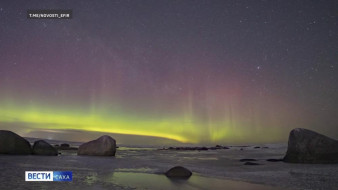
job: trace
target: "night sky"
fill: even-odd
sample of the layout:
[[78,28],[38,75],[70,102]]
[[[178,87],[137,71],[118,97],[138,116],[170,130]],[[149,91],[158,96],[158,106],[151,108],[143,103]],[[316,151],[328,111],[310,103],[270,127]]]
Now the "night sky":
[[[162,137],[182,142],[211,144],[216,143],[285,142],[291,129],[300,127],[314,130],[334,138],[338,137],[338,1],[276,1],[195,0],[167,1],[162,0],[108,1],[22,1],[0,1],[0,128],[14,131],[21,135],[57,139],[68,133],[72,134],[69,140],[82,140],[86,134],[97,132]],[[73,9],[73,18],[68,20],[44,19],[27,19],[27,9]]]

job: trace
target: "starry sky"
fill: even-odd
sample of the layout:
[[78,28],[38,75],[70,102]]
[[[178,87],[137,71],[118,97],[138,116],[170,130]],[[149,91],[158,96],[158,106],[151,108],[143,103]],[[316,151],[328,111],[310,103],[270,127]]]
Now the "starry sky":
[[[88,140],[97,134],[108,133],[119,135],[143,137],[144,142],[151,143],[153,138],[161,138],[178,142],[209,144],[221,143],[286,142],[291,129],[300,127],[314,130],[334,138],[338,137],[338,1],[295,1],[276,0],[272,1],[188,0],[92,1],[88,0],[74,1],[18,1],[0,1],[0,128],[14,131],[23,136],[56,139],[66,137],[70,140]],[[28,9],[73,9],[73,18],[65,20],[49,19],[26,19]]]

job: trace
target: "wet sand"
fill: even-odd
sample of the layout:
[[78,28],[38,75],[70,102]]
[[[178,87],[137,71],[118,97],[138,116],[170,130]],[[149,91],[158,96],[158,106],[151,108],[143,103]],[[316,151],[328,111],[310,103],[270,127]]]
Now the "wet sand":
[[215,178],[205,177],[196,174],[192,176],[187,180],[183,179],[170,179],[163,175],[157,174],[138,173],[122,172],[114,172],[110,179],[115,184],[123,186],[127,186],[131,188],[142,189],[156,189],[169,190],[173,189],[192,190],[196,190],[201,189],[205,190],[212,189],[217,189],[246,190],[280,190],[282,189],[270,186],[249,183],[238,181],[234,181]]

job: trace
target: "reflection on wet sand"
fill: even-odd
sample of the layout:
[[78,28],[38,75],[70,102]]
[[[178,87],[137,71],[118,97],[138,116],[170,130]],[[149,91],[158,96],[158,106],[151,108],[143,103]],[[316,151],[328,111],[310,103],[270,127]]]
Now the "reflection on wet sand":
[[280,190],[282,189],[269,186],[260,185],[237,181],[233,181],[214,178],[206,177],[195,175],[191,176],[188,180],[182,179],[170,179],[163,175],[157,174],[138,173],[124,172],[114,172],[111,177],[107,178],[114,184],[128,188],[145,189],[159,189],[166,190],[175,189],[194,190],[201,189],[205,190],[210,189],[221,189],[244,190]]

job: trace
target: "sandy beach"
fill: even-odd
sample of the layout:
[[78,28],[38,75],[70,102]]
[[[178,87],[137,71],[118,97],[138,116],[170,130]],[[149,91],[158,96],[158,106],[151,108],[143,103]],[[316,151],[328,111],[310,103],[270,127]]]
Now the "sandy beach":
[[[61,156],[24,156],[0,155],[0,169],[1,189],[217,189],[278,190],[282,189],[335,190],[338,185],[338,164],[292,164],[281,162],[269,162],[265,159],[282,158],[286,150],[286,144],[267,144],[255,149],[255,145],[244,147],[231,146],[230,149],[199,151],[160,150],[154,147],[149,148],[143,147],[126,147],[122,146],[117,150],[116,157],[77,156],[75,150],[61,150]],[[24,182],[24,171],[73,171],[73,182]],[[178,165],[185,166],[194,173],[188,180],[171,180],[162,174],[172,167]],[[238,160],[247,158],[256,159],[259,165],[246,165]]]

